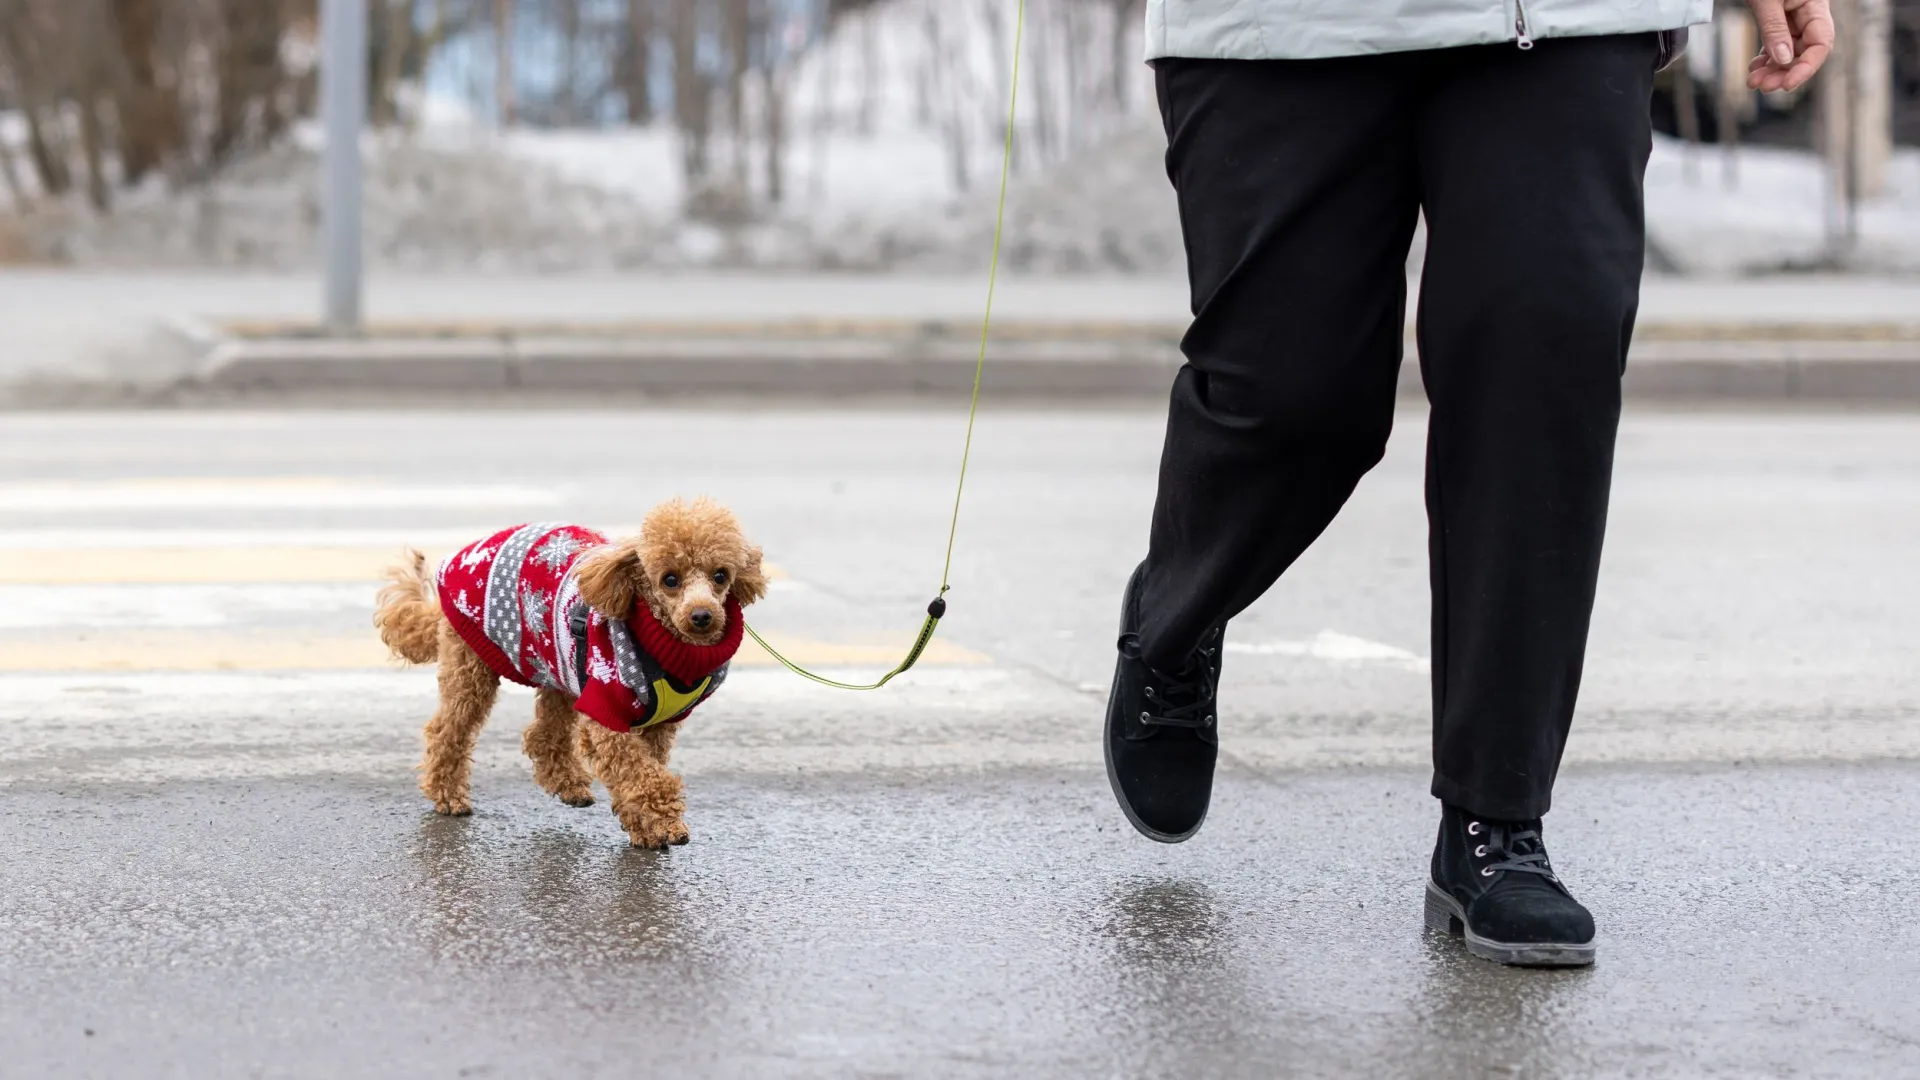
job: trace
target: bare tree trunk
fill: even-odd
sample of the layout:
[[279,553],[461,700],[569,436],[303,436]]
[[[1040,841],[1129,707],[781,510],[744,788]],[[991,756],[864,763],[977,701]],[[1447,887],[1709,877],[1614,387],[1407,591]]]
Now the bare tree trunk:
[[970,161],[956,82],[951,73],[960,64],[948,64],[940,17],[940,8],[929,4],[924,16],[928,61],[924,67],[924,80],[930,94],[943,102],[936,119],[946,148],[951,182],[955,193],[965,193],[970,188]]
[[260,36],[254,44],[255,67],[260,105],[261,140],[270,143],[280,138],[299,114],[296,100],[297,92],[282,57],[283,46],[302,5],[313,9],[317,21],[317,5],[311,0],[269,0],[261,6],[269,8],[270,14],[260,25]]
[[857,116],[857,130],[863,136],[871,136],[876,132],[879,101],[882,93],[881,51],[879,45],[876,9],[870,7],[858,14],[861,30],[862,78]]
[[723,10],[723,34],[728,63],[727,98],[728,102],[728,123],[733,144],[732,167],[734,187],[743,194],[748,184],[749,135],[744,113],[751,43],[751,25],[750,0],[726,0]]
[[1137,60],[1130,60],[1128,55],[1133,29],[1144,24],[1144,0],[1115,0],[1114,15],[1110,39],[1111,89],[1112,99],[1116,109],[1124,113],[1131,105],[1130,87]]
[[635,125],[647,125],[653,120],[653,105],[651,88],[652,14],[652,0],[628,0],[628,47],[630,53],[626,70],[626,112],[628,123]]
[[1858,136],[1855,125],[1856,118],[1850,90],[1855,66],[1855,52],[1848,32],[1853,28],[1851,4],[1841,0],[1834,12],[1839,31],[1834,52],[1814,90],[1819,109],[1820,145],[1828,167],[1828,232],[1829,258],[1842,263],[1851,253],[1857,234],[1856,203],[1860,188],[1856,168],[1858,159],[1855,149]]
[[1720,12],[1717,19],[1719,68],[1719,84],[1716,96],[1716,123],[1718,140],[1721,146],[1724,185],[1731,190],[1738,184],[1738,148],[1744,103],[1752,93],[1746,88],[1746,70],[1741,58],[1753,55],[1757,37],[1752,20],[1745,10],[1729,8]]
[[1080,34],[1078,15],[1079,5],[1070,1],[1059,6],[1063,57],[1063,79],[1065,86],[1062,121],[1062,140],[1064,150],[1070,151],[1078,146],[1084,138],[1080,104],[1082,93]]
[[286,6],[278,0],[220,0],[222,38],[216,55],[217,105],[214,132],[208,148],[212,161],[222,161],[245,141],[250,123],[257,117],[262,137],[271,137],[283,128],[286,120],[279,100],[281,88],[280,49],[285,27]]
[[1890,0],[1853,0],[1848,5],[1855,15],[1850,34],[1854,62],[1851,68],[1850,95],[1854,108],[1852,173],[1859,198],[1874,199],[1885,193],[1894,145],[1893,95],[1893,14]]
[[768,64],[764,70],[765,160],[767,196],[770,203],[777,205],[783,201],[785,192],[784,168],[786,159],[787,133],[786,101],[789,76],[788,65],[782,64]]
[[514,54],[514,0],[493,0],[493,21],[495,44],[495,82],[494,91],[499,125],[503,128],[514,126],[516,116],[516,105]]
[[55,196],[64,195],[72,187],[72,171],[60,129],[58,104],[61,91],[50,69],[51,56],[59,46],[59,21],[48,9],[14,0],[0,15],[0,59],[12,76],[11,81],[15,94],[15,105],[27,126],[27,151],[43,192]]
[[1051,58],[1048,54],[1051,38],[1046,13],[1043,9],[1031,11],[1027,35],[1029,68],[1031,75],[1033,116],[1032,141],[1037,159],[1042,163],[1052,160],[1055,147],[1051,69]]
[[708,171],[709,108],[706,86],[697,68],[697,53],[699,29],[699,0],[673,0],[674,103],[676,126],[681,137],[683,177],[690,195],[705,179]]
[[113,0],[109,12],[117,35],[124,75],[117,105],[120,159],[125,182],[136,183],[181,150],[184,137],[178,99],[171,87],[162,83],[156,60],[162,12],[161,0]]
[[[0,137],[0,176],[6,183],[12,207],[17,213],[29,209],[32,201],[26,190],[18,158],[10,141]],[[0,65],[0,91],[9,88],[12,82],[5,67]],[[11,13],[0,7],[0,16],[6,16]],[[13,96],[17,98],[17,90]]]
[[937,92],[935,70],[941,63],[942,58],[939,51],[938,14],[942,6],[939,0],[927,0],[922,12],[923,27],[927,32],[927,57],[913,73],[914,119],[916,126],[929,129],[935,125],[934,97]]
[[251,97],[246,45],[252,21],[257,17],[257,8],[247,0],[220,0],[221,39],[218,46],[215,71],[217,100],[215,125],[209,148],[211,159],[216,162],[223,160],[242,136]]
[[1690,63],[1686,54],[1682,52],[1671,69],[1674,82],[1674,101],[1676,129],[1685,142],[1683,153],[1683,170],[1685,179],[1690,185],[1698,182],[1697,154],[1701,140],[1697,100]]
[[385,126],[396,123],[399,118],[399,89],[404,73],[408,53],[414,46],[413,0],[383,0],[386,16],[379,44],[379,60],[371,95],[371,118],[374,125]]
[[103,114],[112,92],[113,77],[112,50],[106,44],[110,39],[106,7],[98,2],[65,9],[56,45],[65,73],[64,97],[70,101],[78,115],[81,154],[86,174],[86,196],[95,210],[104,213],[110,209],[112,190],[107,172],[106,125]]
[[39,176],[41,189],[50,195],[59,196],[68,193],[74,184],[64,140],[57,132],[50,132],[43,124],[38,108],[23,100],[20,107],[27,125],[29,155]]
[[4,140],[0,140],[0,179],[4,179],[13,209],[17,212],[23,212],[31,208],[32,200],[25,188],[18,161],[11,144]]
[[583,113],[579,79],[582,36],[582,15],[579,0],[557,0],[560,25],[562,50],[558,108],[561,123],[571,126],[580,124]]
[[808,198],[816,203],[824,197],[829,148],[829,138],[835,117],[836,61],[837,51],[828,44],[820,63],[820,87],[815,115],[813,119]]
[[[7,21],[16,17],[17,0],[0,0],[0,92],[5,92],[17,107],[23,107],[20,81],[8,60],[10,49],[9,37],[4,30]],[[32,201],[26,190],[19,161],[10,142],[0,138],[0,177],[4,178],[14,208],[17,212],[28,209]]]
[[89,88],[79,103],[83,157],[87,171],[87,193],[89,201],[96,211],[104,213],[111,208],[111,188],[106,171],[104,145],[106,134],[101,115],[104,93],[102,88]]
[[[997,141],[1007,139],[1008,112],[1004,97],[1011,80],[1010,46],[1006,26],[1001,15],[999,0],[983,0],[983,14],[988,27],[989,47],[995,68],[995,93],[989,97],[989,128],[997,137]],[[1018,171],[1023,159],[1016,141],[1009,165],[1011,171]]]

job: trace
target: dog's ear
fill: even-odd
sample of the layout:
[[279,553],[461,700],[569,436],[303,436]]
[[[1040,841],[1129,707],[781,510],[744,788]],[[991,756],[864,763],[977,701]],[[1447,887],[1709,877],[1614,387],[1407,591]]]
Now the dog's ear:
[[639,553],[632,544],[623,543],[605,546],[582,557],[577,565],[576,578],[581,598],[603,616],[617,620],[629,618],[639,598],[641,567]]
[[762,549],[748,544],[744,551],[744,557],[734,573],[729,593],[743,607],[753,604],[765,596],[768,588],[768,581],[764,573]]

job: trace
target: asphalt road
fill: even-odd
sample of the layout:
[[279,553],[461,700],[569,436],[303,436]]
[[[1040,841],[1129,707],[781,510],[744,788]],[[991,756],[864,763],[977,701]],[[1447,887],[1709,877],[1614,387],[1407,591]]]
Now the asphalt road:
[[886,693],[852,696],[813,688],[751,656],[681,740],[694,844],[665,854],[631,851],[605,807],[565,808],[534,787],[516,745],[531,699],[509,692],[480,749],[473,819],[436,819],[410,775],[432,676],[387,667],[367,625],[374,571],[404,541],[444,549],[516,520],[565,518],[618,527],[667,494],[709,492],[735,505],[782,575],[755,620],[807,661],[850,672],[884,667],[936,586],[961,420],[950,412],[13,414],[0,433],[0,1075],[147,1075],[1920,1076],[1920,726],[1919,415],[1639,413],[1626,427],[1586,692],[1548,830],[1557,865],[1600,919],[1600,964],[1586,972],[1525,972],[1491,966],[1420,930],[1420,885],[1437,810],[1426,794],[1426,613],[1419,412],[1404,413],[1388,459],[1295,572],[1230,630],[1217,807],[1195,841],[1167,849],[1133,835],[1106,794],[1097,741],[1117,589],[1141,551],[1158,426],[1149,413],[989,413],[982,421],[941,647]]

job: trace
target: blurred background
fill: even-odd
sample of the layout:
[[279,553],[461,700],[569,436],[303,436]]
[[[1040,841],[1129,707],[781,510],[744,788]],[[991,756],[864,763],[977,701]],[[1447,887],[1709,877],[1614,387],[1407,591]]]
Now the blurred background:
[[[1004,116],[1012,9],[994,0],[369,0],[366,236],[373,269],[532,271],[683,267],[961,271],[983,265]],[[5,0],[0,5],[0,263],[88,267],[302,268],[316,265],[320,207],[316,0]],[[1648,178],[1652,269],[1673,274],[1749,274],[1823,266],[1911,274],[1920,262],[1920,0],[1837,0],[1843,43],[1834,67],[1804,93],[1759,95],[1744,89],[1745,61],[1758,47],[1744,4],[1723,4],[1713,27],[1696,28],[1685,62],[1663,74],[1654,110],[1660,137]],[[1039,272],[1177,272],[1181,256],[1141,38],[1144,0],[1032,0],[1015,149],[1010,265]]]

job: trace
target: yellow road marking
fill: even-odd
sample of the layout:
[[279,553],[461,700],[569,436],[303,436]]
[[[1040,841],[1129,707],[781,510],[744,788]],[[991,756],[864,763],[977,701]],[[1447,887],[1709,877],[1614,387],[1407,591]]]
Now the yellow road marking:
[[[292,547],[93,549],[50,548],[0,550],[0,584],[25,585],[348,583],[377,584],[383,571],[400,560],[398,549],[354,547]],[[447,549],[424,549],[431,567]],[[781,580],[787,576],[778,566],[765,569],[770,579]]]
[[[348,637],[158,633],[105,630],[92,632],[83,637],[38,635],[31,639],[0,639],[0,672],[309,671],[350,670],[401,666],[370,631],[365,635]],[[896,662],[902,649],[899,643],[830,642],[772,637],[773,645],[798,663],[828,667],[887,667]],[[936,639],[920,662],[925,665],[971,665],[989,663],[989,657]],[[734,663],[743,667],[771,667],[774,662],[750,640],[744,644]]]

